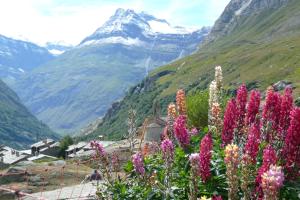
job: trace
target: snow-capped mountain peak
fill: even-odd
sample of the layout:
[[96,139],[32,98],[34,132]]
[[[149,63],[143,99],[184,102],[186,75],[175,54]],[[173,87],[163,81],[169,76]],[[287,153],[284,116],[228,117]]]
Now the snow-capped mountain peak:
[[179,26],[172,26],[170,23],[163,19],[159,19],[147,13],[143,12],[138,13],[133,10],[129,9],[125,10],[125,9],[120,8],[116,10],[114,15],[110,17],[107,21],[90,36],[84,39],[79,46],[91,45],[92,44],[115,43],[126,43],[126,45],[131,44],[143,44],[143,42],[147,41],[151,38],[155,37],[159,37],[161,35],[182,35],[191,34],[199,30],[191,28],[187,28]]

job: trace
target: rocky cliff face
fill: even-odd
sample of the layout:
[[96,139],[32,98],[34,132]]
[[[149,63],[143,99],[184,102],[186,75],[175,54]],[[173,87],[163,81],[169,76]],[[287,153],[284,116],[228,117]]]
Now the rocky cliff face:
[[219,18],[215,23],[209,35],[206,39],[204,43],[206,44],[211,42],[221,37],[229,34],[237,27],[242,23],[240,20],[241,18],[246,19],[243,17],[257,14],[267,9],[274,9],[274,10],[285,5],[290,1],[293,1],[291,0],[232,0],[227,6]]

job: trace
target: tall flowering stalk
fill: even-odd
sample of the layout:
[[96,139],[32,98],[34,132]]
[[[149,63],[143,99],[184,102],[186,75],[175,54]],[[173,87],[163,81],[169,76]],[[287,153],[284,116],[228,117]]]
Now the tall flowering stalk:
[[215,69],[215,77],[216,87],[217,91],[221,91],[223,84],[223,77],[222,70],[221,66],[216,66]]
[[285,89],[284,94],[281,99],[280,117],[280,129],[279,133],[282,141],[285,137],[290,124],[290,112],[292,111],[293,107],[293,103],[292,88],[288,87],[286,88]]
[[213,144],[212,137],[210,133],[209,133],[205,135],[201,141],[200,148],[200,154],[199,165],[200,171],[199,171],[202,181],[205,182],[208,180],[211,174],[210,171],[210,160],[211,162]]
[[222,135],[221,134],[222,128],[223,123],[222,125],[221,113],[221,109],[219,103],[213,103],[211,111],[211,115],[210,122],[211,120],[210,130],[216,134],[218,136]]
[[218,103],[217,90],[216,81],[212,81],[209,86],[209,112],[210,110],[209,114],[211,111],[211,110],[213,103]]
[[170,103],[168,106],[167,124],[167,130],[166,128],[167,133],[166,135],[171,139],[173,140],[174,138],[173,131],[174,127],[174,123],[177,116],[176,105],[174,103]]
[[237,91],[236,101],[236,105],[237,111],[236,109],[237,114],[236,118],[237,122],[236,121],[236,126],[235,143],[239,145],[239,146],[242,151],[245,141],[245,122],[246,110],[247,98],[248,92],[245,84],[242,84]]
[[181,89],[177,91],[176,99],[177,109],[180,115],[186,115],[187,110],[186,105],[186,99],[184,90]]
[[278,160],[275,149],[270,145],[269,145],[264,149],[263,154],[263,162],[261,167],[259,168],[258,173],[258,174],[255,181],[256,181],[256,192],[259,198],[261,198],[263,194],[262,191],[262,185],[261,187],[262,181],[262,175],[267,171],[268,171],[271,165],[276,165],[277,160]]
[[[167,195],[170,194],[171,190],[171,186],[170,182],[171,176],[171,170],[174,157],[174,146],[171,140],[167,139],[165,139],[161,144],[161,148],[163,157],[165,164],[166,171],[165,178],[165,184],[167,188]],[[168,198],[167,196],[166,199]]]
[[100,143],[96,141],[92,141],[90,144],[91,146],[95,151],[95,159],[99,159],[100,161],[99,165],[99,169],[101,172],[104,178],[109,183],[111,183],[112,179],[111,171],[109,165],[108,156],[104,149],[103,145]]
[[209,129],[211,130],[216,128],[215,124],[213,120],[214,120],[216,116],[213,116],[213,106],[215,105],[219,105],[221,96],[223,81],[222,69],[221,66],[216,66],[215,69],[215,78],[211,83],[209,87],[209,109],[208,113]]
[[291,111],[290,118],[290,126],[289,126],[285,140],[285,143],[283,149],[283,153],[285,160],[285,168],[291,177],[296,177],[300,175],[300,108],[295,108]]
[[265,200],[277,200],[278,198],[279,191],[283,184],[284,178],[284,174],[281,168],[281,167],[276,166],[272,165],[269,170],[262,175],[262,186]]
[[176,120],[174,124],[174,131],[176,138],[181,146],[183,148],[189,145],[190,141],[190,136],[188,132],[188,130],[186,126],[186,116],[184,115],[180,115]]
[[132,161],[134,168],[135,172],[140,175],[143,176],[144,176],[145,172],[143,157],[141,153],[139,152],[138,152],[132,156]]
[[249,132],[242,159],[241,180],[241,189],[243,190],[244,196],[244,200],[250,200],[251,198],[251,186],[253,183],[252,176],[253,178],[255,171],[254,173],[253,167],[256,163],[256,159],[259,149],[259,145],[260,139],[259,141],[260,133],[260,128],[258,124],[253,124],[251,128],[250,127]]
[[198,187],[197,182],[198,184],[198,176],[200,168],[199,163],[200,165],[200,157],[199,153],[194,153],[189,156],[189,160],[191,167],[191,175],[190,195],[190,200],[197,200]]
[[261,96],[259,91],[253,90],[250,93],[250,97],[249,102],[247,106],[246,119],[245,118],[246,124],[247,126],[251,126],[253,123],[257,123],[257,116],[259,113],[260,100]]
[[236,103],[234,99],[232,99],[228,102],[224,116],[223,128],[222,133],[222,141],[223,145],[226,145],[231,143],[234,137],[234,130],[236,126],[237,112],[236,107]]
[[225,160],[226,170],[227,180],[229,188],[228,193],[228,199],[234,200],[238,200],[239,198],[238,193],[239,179],[238,175],[239,157],[239,149],[237,145],[233,144],[228,144],[225,149],[225,157],[224,162]]
[[267,93],[266,100],[262,115],[263,119],[264,136],[267,142],[273,143],[275,139],[276,140],[278,139],[277,134],[279,130],[280,113],[281,107],[281,97],[279,93],[275,92],[273,88],[271,87],[272,88],[268,88]]

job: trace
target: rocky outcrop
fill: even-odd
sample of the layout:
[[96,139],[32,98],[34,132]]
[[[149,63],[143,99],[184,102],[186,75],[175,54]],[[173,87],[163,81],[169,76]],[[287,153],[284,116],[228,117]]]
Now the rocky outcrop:
[[243,16],[248,16],[256,14],[266,9],[275,9],[285,5],[287,3],[292,0],[232,0],[227,6],[220,17],[219,18],[215,23],[210,33],[203,44],[206,44],[211,42],[217,39],[222,36],[230,34],[239,24],[239,19]]

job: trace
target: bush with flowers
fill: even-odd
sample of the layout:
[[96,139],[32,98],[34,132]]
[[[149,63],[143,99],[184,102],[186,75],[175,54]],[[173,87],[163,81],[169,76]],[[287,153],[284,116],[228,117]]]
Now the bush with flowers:
[[[209,109],[207,113],[208,126],[199,130],[190,126],[188,115],[191,108],[187,104],[184,90],[179,90],[176,97],[176,104],[169,103],[167,126],[162,136],[160,146],[150,153],[146,153],[142,150],[135,152],[131,159],[123,168],[127,175],[112,177],[112,167],[103,148],[97,144],[93,144],[97,152],[95,156],[100,157],[100,168],[106,181],[98,190],[99,199],[188,199],[193,200],[211,199],[215,200],[226,199],[237,200],[264,199],[268,200],[285,199],[300,199],[300,109],[293,104],[292,88],[286,88],[282,95],[271,87],[267,89],[265,101],[261,98],[262,94],[258,90],[247,91],[246,85],[241,85],[237,91],[237,95],[229,100],[226,106],[223,105],[224,93],[222,86],[222,68],[218,66],[215,73],[215,80],[210,84],[208,101]],[[195,114],[191,120],[195,122]]]

